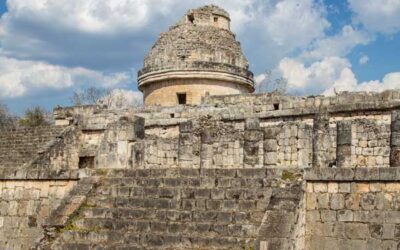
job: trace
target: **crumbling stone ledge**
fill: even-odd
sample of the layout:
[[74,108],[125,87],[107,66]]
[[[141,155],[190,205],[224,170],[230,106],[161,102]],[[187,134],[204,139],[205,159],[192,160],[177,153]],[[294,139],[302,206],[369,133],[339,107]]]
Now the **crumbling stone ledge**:
[[38,169],[27,169],[0,169],[0,181],[24,181],[35,180],[39,181],[50,180],[58,181],[65,180],[79,180],[80,177],[89,175],[88,171],[84,169],[60,170]]
[[42,226],[44,231],[42,236],[35,241],[35,246],[30,249],[49,249],[52,242],[57,236],[61,228],[65,227],[70,219],[78,212],[80,207],[85,204],[89,193],[92,191],[99,179],[98,177],[87,177],[79,180],[68,196],[66,196],[58,207],[58,208],[53,211]]
[[322,168],[318,169],[309,169],[305,170],[304,180],[309,181],[331,181],[342,182],[355,181],[376,181],[387,182],[400,181],[400,168]]

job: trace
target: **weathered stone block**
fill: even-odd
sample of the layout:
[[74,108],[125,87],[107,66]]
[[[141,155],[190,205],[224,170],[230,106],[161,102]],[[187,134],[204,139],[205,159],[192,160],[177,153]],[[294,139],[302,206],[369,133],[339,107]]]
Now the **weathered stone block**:
[[345,232],[348,238],[351,239],[364,239],[369,238],[369,231],[368,226],[367,224],[357,223],[347,223],[349,224],[345,224]]
[[321,218],[322,222],[332,222],[336,221],[336,212],[331,210],[321,210]]
[[245,121],[245,129],[248,130],[259,130],[260,128],[260,122],[258,118],[247,118]]
[[331,194],[330,205],[331,209],[335,210],[339,210],[344,208],[344,198],[342,194]]
[[352,222],[353,220],[353,212],[350,210],[341,210],[337,211],[337,220],[340,222]]

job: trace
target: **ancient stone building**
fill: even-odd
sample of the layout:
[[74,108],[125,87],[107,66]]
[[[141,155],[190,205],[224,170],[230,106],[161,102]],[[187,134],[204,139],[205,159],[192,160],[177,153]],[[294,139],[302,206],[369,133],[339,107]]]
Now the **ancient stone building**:
[[201,98],[207,95],[222,95],[246,93],[254,92],[253,81],[253,75],[249,70],[248,62],[243,54],[239,42],[235,41],[235,36],[230,30],[230,17],[226,11],[216,6],[210,5],[189,11],[177,24],[161,35],[145,59],[143,68],[138,74],[139,89],[144,93],[144,102],[146,106],[151,105],[173,106],[179,104],[200,104]]
[[[0,249],[191,249],[278,250],[365,249],[375,250],[400,249],[400,91],[387,91],[382,93],[344,93],[331,97],[318,96],[298,97],[270,94],[250,94],[215,96],[205,96],[200,106],[178,105],[171,107],[157,106],[123,110],[113,110],[98,106],[84,106],[54,109],[56,126],[0,130]],[[228,27],[227,21],[218,25]]]

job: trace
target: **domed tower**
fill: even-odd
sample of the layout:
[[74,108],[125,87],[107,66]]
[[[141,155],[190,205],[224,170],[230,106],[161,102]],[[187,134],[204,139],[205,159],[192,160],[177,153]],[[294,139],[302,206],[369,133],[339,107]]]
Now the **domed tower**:
[[206,95],[223,95],[249,93],[254,91],[253,73],[249,71],[249,64],[242,51],[239,42],[235,40],[235,34],[230,31],[230,17],[226,11],[214,5],[210,5],[189,11],[177,24],[161,35],[145,59],[143,69],[138,72],[138,82],[139,88],[144,94],[144,105],[151,105],[172,106],[180,104],[200,104],[202,98]]

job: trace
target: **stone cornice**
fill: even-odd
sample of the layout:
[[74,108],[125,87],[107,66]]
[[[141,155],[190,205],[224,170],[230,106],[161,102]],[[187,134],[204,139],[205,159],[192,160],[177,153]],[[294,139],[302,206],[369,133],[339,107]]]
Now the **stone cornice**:
[[243,76],[230,73],[214,71],[190,70],[162,70],[164,71],[149,72],[151,73],[144,74],[139,77],[138,80],[139,89],[141,89],[145,86],[151,83],[168,80],[179,79],[203,79],[216,80],[233,83],[237,83],[246,86],[252,93],[254,90],[254,83],[253,79],[249,78]]

